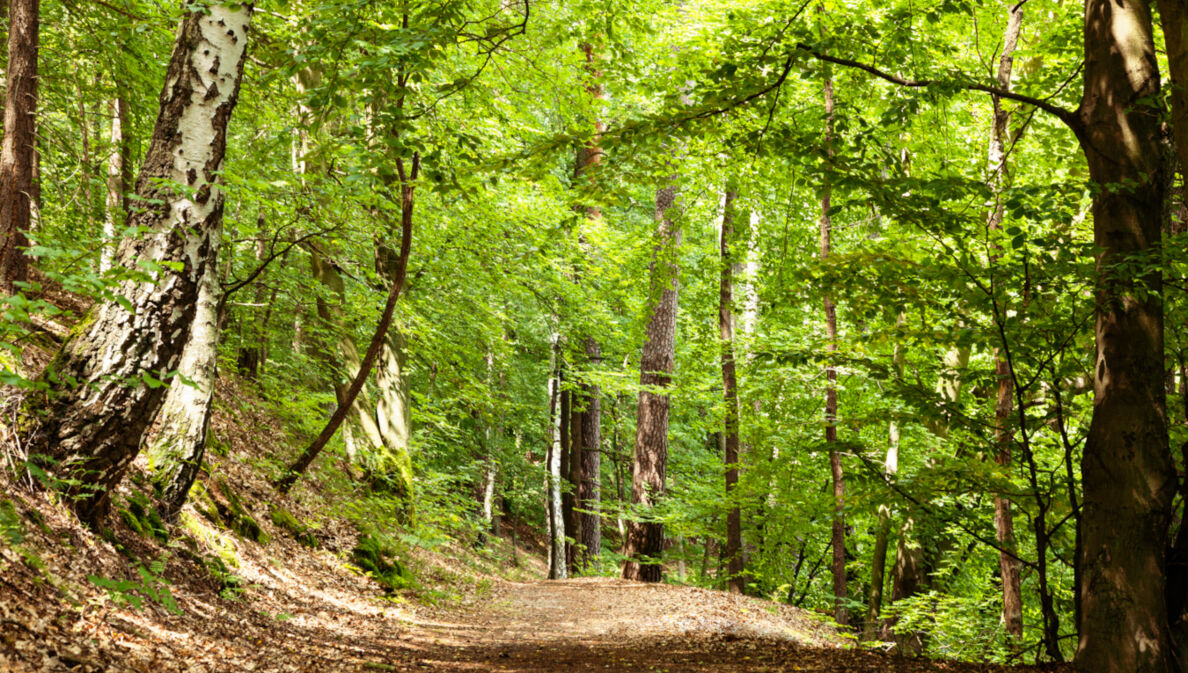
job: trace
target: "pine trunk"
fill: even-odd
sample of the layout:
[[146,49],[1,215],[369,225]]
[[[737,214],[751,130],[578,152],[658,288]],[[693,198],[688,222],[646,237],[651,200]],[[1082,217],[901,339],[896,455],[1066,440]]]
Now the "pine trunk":
[[[600,390],[598,385],[587,382],[583,384],[586,407],[582,414],[581,423],[582,442],[579,498],[580,506],[580,524],[582,543],[584,550],[581,566],[586,570],[596,567],[601,547],[600,481],[601,453],[601,409]],[[601,360],[601,351],[597,340],[589,338],[586,343],[587,361],[591,367],[597,367]]]
[[[679,284],[678,254],[681,238],[676,206],[677,188],[672,184],[657,191],[655,213],[658,224],[658,243],[651,269],[649,301],[651,311],[641,355],[641,371],[632,488],[632,501],[638,514],[647,514],[665,494],[670,398],[663,390],[669,385],[675,362],[675,339]],[[663,525],[659,521],[630,521],[625,549],[624,579],[658,583],[662,579]]]
[[38,88],[39,29],[40,20],[39,0],[11,0],[9,7],[9,25],[3,142],[0,146],[0,292],[11,294],[17,290],[15,283],[26,281],[28,277],[27,259],[23,250],[28,244],[26,232],[30,229],[35,162],[35,131]]
[[[109,490],[119,482],[140,448],[144,435],[160,408],[167,388],[159,382],[176,370],[195,315],[200,282],[208,267],[214,265],[223,205],[218,174],[223,165],[229,120],[236,102],[241,79],[251,8],[247,5],[216,5],[183,17],[160,101],[160,112],[135,191],[143,207],[130,216],[129,224],[147,233],[123,240],[115,263],[126,268],[154,268],[155,282],[125,281],[114,293],[129,302],[133,311],[114,301],[97,305],[77,327],[42,377],[54,394],[27,399],[20,423],[26,434],[25,446],[60,477],[79,480],[67,489],[81,518],[95,523],[105,514]],[[171,186],[179,183],[187,187],[183,192]]]

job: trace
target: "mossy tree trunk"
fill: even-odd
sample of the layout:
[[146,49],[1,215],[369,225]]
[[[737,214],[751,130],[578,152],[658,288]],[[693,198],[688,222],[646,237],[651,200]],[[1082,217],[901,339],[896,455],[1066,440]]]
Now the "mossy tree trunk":
[[162,507],[160,513],[165,520],[172,520],[176,518],[199,471],[204,455],[209,427],[217,368],[219,334],[218,315],[220,289],[214,264],[206,268],[200,283],[194,322],[178,368],[178,377],[172,381],[156,423],[156,433],[147,446],[150,469],[161,496]]

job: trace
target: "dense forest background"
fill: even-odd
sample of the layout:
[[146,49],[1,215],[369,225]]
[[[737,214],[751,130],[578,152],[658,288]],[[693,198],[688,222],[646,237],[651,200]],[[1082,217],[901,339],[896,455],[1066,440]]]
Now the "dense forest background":
[[863,641],[890,640],[903,652],[1002,662],[1071,661],[1089,670],[1171,671],[1185,600],[1179,466],[1188,426],[1184,276],[1188,263],[1178,158],[1183,57],[1183,8],[1101,0],[786,2],[779,0],[593,2],[296,0],[264,5],[8,0],[7,100],[0,166],[3,376],[9,465],[62,495],[97,530],[123,505],[112,494],[133,465],[151,475],[153,505],[174,522],[219,438],[208,423],[225,381],[248,385],[303,451],[277,446],[259,466],[282,492],[300,491],[310,469],[351,497],[350,516],[372,537],[428,546],[442,536],[482,543],[506,516],[550,539],[550,575],[609,574],[727,589],[826,611]]

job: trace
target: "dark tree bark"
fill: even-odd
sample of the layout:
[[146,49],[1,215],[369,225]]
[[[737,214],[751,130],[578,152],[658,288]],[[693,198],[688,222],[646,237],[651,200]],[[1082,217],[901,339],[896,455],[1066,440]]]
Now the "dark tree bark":
[[727,582],[730,593],[743,593],[745,589],[741,529],[741,514],[739,504],[734,501],[739,475],[740,447],[739,430],[739,407],[733,337],[734,324],[733,311],[733,275],[740,264],[736,258],[734,229],[736,189],[733,184],[728,184],[725,194],[723,217],[720,238],[720,261],[719,326],[724,403],[725,407],[724,438],[725,486],[728,504],[726,540]]
[[[74,331],[42,376],[52,394],[27,399],[18,424],[26,436],[24,446],[60,477],[78,480],[66,489],[80,517],[96,524],[105,512],[109,490],[117,484],[138,452],[147,429],[160,408],[167,388],[158,382],[176,369],[195,315],[200,279],[215,259],[223,206],[218,174],[224,163],[228,123],[239,93],[251,5],[216,5],[184,16],[170,62],[152,140],[135,189],[141,205],[129,218],[130,224],[147,233],[122,242],[115,263],[128,268],[157,267],[155,284],[127,280],[115,291],[132,304],[133,312],[113,301],[95,306]],[[178,183],[188,186],[184,193],[171,187]]]
[[1101,251],[1097,264],[1095,402],[1082,462],[1083,532],[1081,606],[1077,668],[1088,673],[1163,673],[1174,668],[1164,592],[1165,550],[1176,478],[1168,444],[1164,386],[1162,277],[1159,259],[1164,181],[1160,142],[1159,78],[1148,5],[1138,0],[1086,0],[1084,93],[1078,113],[1078,135],[1097,191],[1093,206],[1095,243]]
[[8,62],[7,66],[3,141],[0,147],[0,291],[10,295],[16,290],[15,283],[28,280],[27,259],[23,250],[28,244],[26,233],[30,228],[35,156],[35,130],[38,87],[39,27],[39,0],[12,0],[9,5]]
[[[663,389],[669,385],[675,362],[675,337],[679,282],[678,252],[681,238],[677,217],[675,184],[659,189],[656,197],[655,216],[658,222],[658,242],[651,270],[649,301],[651,311],[641,358],[641,370],[632,489],[632,501],[640,514],[652,509],[665,492],[670,398]],[[629,522],[623,578],[656,583],[662,579],[662,566],[659,561],[663,553],[664,538],[662,522],[644,520]]]

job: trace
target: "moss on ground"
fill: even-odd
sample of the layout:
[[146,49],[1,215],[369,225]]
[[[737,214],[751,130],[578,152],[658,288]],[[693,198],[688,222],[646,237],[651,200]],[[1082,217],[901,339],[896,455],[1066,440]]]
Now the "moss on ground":
[[318,541],[312,528],[302,523],[292,514],[280,506],[273,506],[270,511],[270,519],[277,528],[288,532],[301,544],[310,548],[318,548]]
[[366,572],[376,581],[385,587],[389,594],[402,590],[414,588],[416,584],[415,577],[396,558],[397,551],[394,546],[385,543],[370,534],[362,534],[352,552],[352,558],[357,566]]

